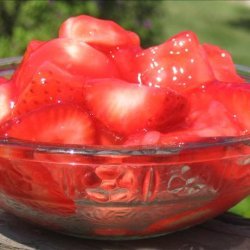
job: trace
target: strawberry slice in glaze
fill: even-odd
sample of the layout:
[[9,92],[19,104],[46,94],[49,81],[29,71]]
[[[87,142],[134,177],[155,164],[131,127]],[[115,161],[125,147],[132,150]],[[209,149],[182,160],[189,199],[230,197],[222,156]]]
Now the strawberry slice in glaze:
[[[167,133],[161,133],[160,131],[154,130],[138,133],[131,135],[125,143],[126,146],[151,145],[155,145],[176,146],[191,142],[204,141],[205,138],[225,137],[232,136],[238,136],[242,134],[242,127],[239,121],[234,117],[234,113],[231,113],[229,109],[224,104],[213,97],[217,95],[212,91],[220,91],[216,88],[211,88],[214,86],[207,84],[207,91],[202,88],[197,88],[188,92],[188,97],[190,108],[185,120],[178,129]],[[233,102],[229,95],[223,94],[223,90],[221,93],[225,98],[229,98],[228,103]]]
[[[146,85],[151,86],[165,87],[182,92],[197,87],[203,83],[211,81],[215,79],[214,75],[208,61],[207,56],[203,51],[201,51],[198,39],[194,33],[190,31],[186,31],[178,34],[172,37],[163,44],[143,50],[135,55],[135,57],[132,61],[131,68],[131,72],[136,71],[138,81]],[[121,61],[118,57],[117,62]],[[129,71],[126,74],[131,75]],[[134,78],[134,73],[131,77]],[[135,67],[136,70],[132,69]]]
[[85,94],[85,99],[86,105],[92,115],[109,129],[112,131],[122,135],[128,135],[141,130],[148,129],[153,129],[163,127],[167,127],[175,125],[183,119],[188,112],[187,100],[180,95],[168,89],[151,88],[147,86],[129,83],[118,79],[100,79],[87,82],[84,86]]
[[0,123],[4,122],[5,121],[10,118],[15,99],[15,89],[12,83],[4,78],[3,77],[0,81],[2,80],[2,82],[0,82]]
[[188,125],[187,130],[190,131],[196,131],[197,135],[201,137],[210,137],[233,136],[237,136],[241,134],[241,128],[240,124],[236,118],[235,119],[234,113],[229,110],[224,104],[215,98],[216,93],[219,93],[229,100],[230,103],[234,101],[231,96],[227,95],[222,91],[219,88],[215,87],[213,83],[209,83],[193,90],[187,93],[189,99],[190,105],[190,112],[186,119]]
[[13,199],[23,204],[36,210],[42,211],[49,214],[54,214],[62,216],[69,216],[75,212],[75,205],[73,200],[69,199],[59,185],[60,180],[53,179],[51,172],[51,167],[55,167],[55,165],[51,166],[45,161],[43,164],[33,159],[33,161],[26,161],[23,159],[17,159],[13,160],[13,155],[11,151],[9,153],[11,160],[0,158],[0,191],[8,195]]
[[75,105],[65,104],[58,104],[56,105],[49,105],[37,110],[33,112],[28,113],[20,117],[19,119],[9,123],[9,127],[6,132],[7,136],[19,139],[32,141],[37,142],[49,143],[66,144],[77,144],[88,145],[95,144],[95,129],[92,121],[88,114],[83,110]]
[[25,57],[25,61],[22,62],[17,72],[18,72],[13,79],[16,85],[21,92],[24,89],[26,85],[30,83],[34,74],[38,71],[40,66],[47,62],[53,64],[66,72],[75,76],[85,78],[83,79],[106,77],[113,77],[118,76],[117,70],[112,61],[103,53],[97,50],[86,43],[81,41],[77,41],[70,39],[54,39],[45,43],[40,46],[34,51],[28,56]]
[[208,60],[216,79],[219,81],[228,82],[245,82],[245,80],[238,75],[235,68],[232,58],[229,52],[220,48],[220,47],[214,45],[208,44],[203,44],[201,49],[203,49],[207,55],[208,56]]
[[33,75],[30,80],[26,85],[18,96],[13,113],[13,114],[18,116],[23,114],[37,109],[44,106],[44,105],[62,103],[68,102],[81,105],[83,102],[83,85],[84,79],[81,77],[75,76],[71,74],[49,62],[46,62],[41,65]]
[[76,17],[72,17],[66,20],[61,26],[59,32],[59,38],[68,38],[83,41],[91,45],[106,49],[110,49],[119,46],[135,46],[133,45],[139,46],[140,42],[138,35],[136,33],[126,30],[113,21],[107,20],[98,19],[90,16],[85,15],[81,15]]
[[7,83],[8,81],[9,80],[4,77],[1,77],[0,75],[0,84]]
[[250,130],[250,111],[249,113],[250,107],[250,85],[245,83],[232,83],[216,82],[212,83],[214,84],[209,84],[205,86],[205,92],[211,96],[215,100],[223,105],[228,111],[231,115],[231,117],[241,125],[242,133],[247,134]]

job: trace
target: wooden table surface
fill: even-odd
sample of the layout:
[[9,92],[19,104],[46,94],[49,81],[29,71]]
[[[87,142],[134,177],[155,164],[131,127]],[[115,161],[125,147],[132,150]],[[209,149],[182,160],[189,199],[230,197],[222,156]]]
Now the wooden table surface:
[[172,234],[150,239],[123,241],[105,241],[80,239],[63,235],[48,231],[27,223],[1,210],[0,211],[0,250],[32,250],[36,249],[43,250],[79,250],[77,249],[89,250],[166,250],[229,250],[233,249],[238,250],[250,250],[250,220],[245,219],[231,214],[226,214],[195,227]]

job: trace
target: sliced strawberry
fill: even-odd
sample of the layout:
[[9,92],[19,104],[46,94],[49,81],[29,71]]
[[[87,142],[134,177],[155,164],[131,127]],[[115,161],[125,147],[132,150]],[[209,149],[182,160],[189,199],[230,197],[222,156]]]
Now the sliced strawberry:
[[[249,113],[250,107],[250,85],[245,83],[238,83],[240,84],[230,83],[214,82],[213,84],[209,84],[205,86],[206,93],[213,97],[213,99],[222,104],[228,111],[231,117],[241,125],[242,133],[248,134],[250,130],[250,111]],[[221,118],[220,123],[224,121]]]
[[245,82],[245,80],[238,75],[235,69],[235,65],[234,64],[231,56],[229,52],[220,48],[220,47],[209,44],[203,44],[201,49],[205,50],[206,55],[207,53],[209,63],[217,80],[225,82]]
[[10,127],[6,132],[7,136],[20,139],[25,140],[48,143],[71,144],[77,144],[86,145],[95,144],[95,129],[92,121],[87,113],[83,110],[74,105],[62,104],[53,105],[47,106],[36,111],[32,112],[20,117],[18,121],[14,120]]
[[75,205],[73,201],[66,197],[64,190],[61,190],[59,185],[57,182],[63,180],[54,180],[50,173],[52,166],[40,163],[35,160],[31,161],[25,161],[24,159],[14,160],[12,155],[10,155],[11,160],[0,158],[0,186],[1,192],[3,192],[10,196],[11,198],[23,203],[23,204],[47,213],[52,214],[67,216],[75,212]]
[[89,16],[85,15],[81,15],[76,17],[72,17],[66,20],[61,26],[59,32],[59,38],[67,38],[80,40],[85,42],[91,45],[97,46],[108,49],[113,47],[122,46],[128,46],[139,45],[140,41],[138,35],[135,33],[124,29],[113,21],[99,19]]
[[[193,91],[188,93],[191,109],[190,107],[190,112],[186,119],[188,125],[189,124],[188,131],[196,131],[196,134],[202,137],[208,137],[231,136],[236,136],[241,134],[241,128],[239,123],[234,117],[233,113],[229,112],[229,110],[221,103],[215,99],[213,93],[209,93],[202,88],[198,88]],[[219,89],[214,90],[219,92]],[[209,87],[209,83],[207,86]]]
[[126,146],[153,146],[157,145],[166,146],[177,146],[182,145],[186,143],[192,142],[199,141],[203,139],[198,133],[197,131],[191,131],[187,129],[182,130],[174,132],[166,133],[161,133],[158,131],[153,131],[138,133],[131,136],[124,142],[125,147]]
[[207,58],[206,54],[200,50],[199,42],[196,36],[193,32],[188,31],[177,34],[161,45],[149,48],[136,55],[132,67],[136,67],[139,81],[146,85],[153,86],[167,87],[182,92],[200,85],[203,83],[208,82],[215,79]]
[[[234,116],[224,105],[224,104],[214,99],[214,95],[212,91],[212,86],[208,84],[207,87],[208,91],[206,91],[202,88],[197,88],[188,92],[188,96],[190,107],[189,113],[186,117],[185,122],[182,123],[182,127],[180,127],[171,132],[165,133],[161,133],[158,131],[151,131],[138,133],[130,136],[124,145],[136,146],[134,145],[154,145],[177,146],[186,143],[200,141],[210,137],[218,137],[237,136],[243,133],[240,124]],[[215,88],[213,90],[220,92],[220,90]],[[228,103],[233,102],[231,98]],[[224,95],[222,90],[221,96]]]
[[84,79],[80,77],[70,74],[60,68],[49,62],[46,62],[41,65],[33,75],[29,82],[26,83],[26,85],[18,96],[16,104],[14,109],[13,114],[18,116],[28,112],[36,109],[45,105],[69,102],[82,105],[83,101],[83,95],[82,97],[83,88],[83,83]]
[[1,123],[9,118],[11,114],[15,99],[15,89],[12,83],[5,80],[3,83],[0,83],[0,123]]
[[163,134],[158,131],[153,130],[153,131],[137,133],[130,136],[128,138],[124,143],[125,146],[139,146],[154,145],[158,145],[160,141],[160,139],[162,135]]
[[0,84],[1,84],[5,83],[9,80],[4,77],[1,77],[0,75]]
[[112,61],[103,53],[95,49],[87,44],[83,42],[77,41],[70,39],[54,39],[38,47],[20,66],[17,73],[14,78],[15,83],[20,91],[24,89],[26,85],[30,83],[35,72],[37,72],[40,66],[46,62],[49,62],[57,66],[66,72],[85,79],[92,78],[109,77],[113,77],[118,75],[117,69],[115,67]]
[[87,82],[84,86],[85,92],[85,97],[86,105],[94,117],[99,120],[110,130],[124,135],[128,135],[141,130],[152,128],[166,127],[174,125],[182,120],[188,112],[187,103],[186,99],[172,91],[166,89],[164,90],[157,88],[134,84],[130,84],[126,82],[116,79],[101,79]]
[[[234,192],[229,195],[223,193],[219,195],[213,199],[209,201],[201,199],[199,202],[195,200],[189,204],[189,207],[185,202],[185,207],[180,203],[175,204],[174,207],[171,207],[171,211],[175,211],[175,213],[171,213],[167,215],[163,215],[161,219],[153,223],[143,232],[140,233],[143,235],[150,235],[162,232],[166,233],[167,232],[172,232],[195,225],[201,223],[218,215],[224,212],[234,205],[246,196],[246,194],[239,192]],[[167,206],[164,210],[167,211]]]
[[118,145],[122,144],[123,138],[122,136],[118,135],[118,134],[111,131],[101,124],[99,123],[94,124],[96,125],[98,141],[98,145],[110,146],[113,145]]
[[[24,66],[26,62],[33,52],[34,52],[41,46],[47,42],[45,41],[32,40],[28,45],[24,54],[21,62],[18,68],[16,69],[11,78],[13,82],[16,82],[20,80],[19,74],[21,74],[20,72],[22,71]],[[18,85],[20,84],[15,83]],[[15,79],[18,78],[18,80]]]
[[137,83],[141,81],[140,77],[141,77],[140,73],[138,70],[138,68],[136,60],[137,55],[139,55],[143,52],[142,48],[138,47],[139,46],[136,46],[132,47],[128,47],[115,49],[111,51],[110,52],[109,56],[111,57],[119,71],[120,77],[124,80],[129,82],[133,82]]

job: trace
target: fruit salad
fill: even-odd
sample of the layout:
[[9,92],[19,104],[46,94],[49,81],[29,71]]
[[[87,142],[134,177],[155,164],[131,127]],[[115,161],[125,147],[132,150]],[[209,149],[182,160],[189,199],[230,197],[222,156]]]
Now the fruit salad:
[[[0,78],[0,135],[2,140],[27,143],[25,145],[45,145],[55,147],[73,148],[126,149],[130,150],[151,149],[181,148],[192,143],[203,143],[207,144],[248,135],[250,128],[250,85],[237,73],[230,53],[214,45],[200,43],[196,34],[191,31],[184,31],[171,37],[161,44],[148,48],[143,48],[140,44],[140,38],[136,33],[126,30],[114,22],[95,18],[90,16],[82,15],[67,19],[60,27],[58,37],[47,41],[33,41],[29,43],[21,63],[10,79]],[[65,224],[74,231],[74,221],[71,216],[80,216],[79,222],[89,223],[88,219],[93,212],[91,222],[98,215],[101,219],[95,221],[95,226],[79,233],[87,235],[147,235],[182,228],[218,214],[249,194],[249,149],[240,145],[236,147],[226,147],[219,143],[215,148],[208,147],[184,150],[180,153],[156,156],[110,155],[102,157],[59,153],[47,154],[36,150],[21,153],[15,149],[0,147],[0,196],[4,199],[8,196],[34,212],[23,215],[12,209],[8,202],[3,206],[16,214],[42,224],[41,217],[36,218],[35,213],[42,213],[43,219],[50,215],[57,216],[54,222],[59,228],[65,221],[58,226],[59,218],[72,218]],[[109,202],[116,203],[142,202],[143,206],[151,203],[157,217],[144,216],[144,223],[140,219],[140,215],[145,213],[139,209],[136,213],[129,208],[113,207],[92,208],[89,204],[105,204]],[[191,203],[177,205],[176,199],[184,200],[193,195],[197,198]],[[133,215],[139,229],[132,229],[126,218]],[[160,200],[175,200],[172,205],[157,205]],[[240,194],[236,192],[222,196],[233,187],[243,190]],[[233,160],[244,152],[245,156],[239,161]],[[78,205],[78,200],[87,201],[85,205]],[[54,217],[47,217],[47,223],[52,222]],[[109,225],[116,225],[113,229]]]
[[2,125],[2,135],[24,140],[49,143],[91,145],[165,145],[174,144],[206,137],[235,136],[246,134],[250,128],[249,97],[250,86],[236,73],[231,56],[228,52],[214,45],[200,43],[196,35],[190,31],[184,31],[170,38],[160,45],[144,49],[140,45],[140,39],[136,33],[124,29],[114,22],[97,19],[93,17],[81,15],[76,17],[71,17],[60,26],[58,38],[47,41],[30,41],[21,64],[9,81],[1,79],[1,100],[0,121]]

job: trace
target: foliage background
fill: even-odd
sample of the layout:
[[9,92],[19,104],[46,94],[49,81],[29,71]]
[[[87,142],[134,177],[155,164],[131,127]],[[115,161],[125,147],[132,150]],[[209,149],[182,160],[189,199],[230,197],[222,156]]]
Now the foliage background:
[[[149,46],[155,44],[161,43],[169,37],[183,30],[192,30],[196,32],[201,42],[204,42],[216,44],[230,51],[236,63],[250,66],[250,56],[249,52],[250,46],[250,1],[190,1],[136,0],[70,0],[0,0],[0,58],[21,55],[25,50],[27,44],[31,39],[42,40],[47,40],[57,36],[57,31],[61,22],[71,16],[78,15],[83,13],[102,18],[111,19],[116,21],[126,28],[137,32],[141,37],[143,46]],[[245,200],[232,210],[250,218],[250,198]]]

